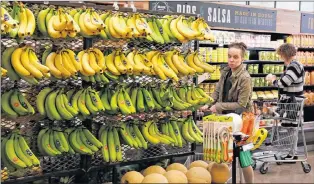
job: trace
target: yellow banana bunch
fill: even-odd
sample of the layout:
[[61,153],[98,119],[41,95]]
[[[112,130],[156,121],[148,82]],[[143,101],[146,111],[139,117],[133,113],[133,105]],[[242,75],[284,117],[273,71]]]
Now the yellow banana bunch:
[[195,39],[199,40],[209,40],[213,42],[215,41],[215,38],[211,31],[210,27],[209,26],[203,18],[198,18],[198,19],[194,21],[191,23],[191,27],[193,30],[197,30],[202,33],[202,34]]
[[53,38],[66,38],[67,36],[72,38],[76,36],[81,30],[78,24],[70,14],[63,9],[59,7],[56,11],[54,8],[46,8],[48,9],[41,10],[38,15],[37,19],[38,25],[38,27],[40,31],[43,35],[48,35]]
[[101,34],[101,32],[104,34],[103,30],[105,29],[105,24],[101,18],[101,16],[93,9],[84,9],[86,10],[81,10],[76,12],[74,15],[74,19],[79,26],[81,31],[80,34],[84,37],[90,37]]
[[[18,28],[19,23],[16,19],[15,21],[15,16],[17,9],[17,7],[15,6],[12,13],[13,17],[10,15],[4,7],[0,7],[1,16],[0,14],[1,20],[1,34],[8,34],[12,37],[14,38],[16,35]],[[12,34],[14,33],[15,33],[13,37]]]

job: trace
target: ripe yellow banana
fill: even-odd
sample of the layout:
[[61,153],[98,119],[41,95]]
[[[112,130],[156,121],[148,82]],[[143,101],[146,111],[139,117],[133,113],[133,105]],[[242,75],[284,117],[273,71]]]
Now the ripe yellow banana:
[[146,66],[142,63],[138,63],[136,64],[134,59],[135,55],[135,52],[137,51],[134,50],[128,54],[127,57],[128,61],[129,61],[133,68],[133,71],[136,73],[140,73],[144,70],[144,66]]
[[187,63],[190,67],[194,69],[197,73],[204,73],[205,70],[201,67],[197,66],[194,62],[195,53],[189,53],[187,57],[186,56]]
[[59,71],[55,65],[56,52],[52,52],[47,56],[46,61],[46,65],[50,70],[51,74],[55,77],[60,79],[61,77],[62,79],[62,75],[61,71]]
[[119,72],[123,74],[127,73],[127,69],[122,62],[120,55],[120,52],[122,51],[116,51],[114,59],[114,64],[116,68],[117,68]]
[[102,72],[102,68],[99,66],[98,65],[96,59],[95,52],[89,50],[88,52],[89,58],[89,64],[93,70],[97,73]]
[[76,58],[76,54],[71,50],[69,49],[65,49],[65,53],[67,53],[72,63],[75,67],[77,71],[80,71],[82,68],[81,64],[79,60],[79,59]]
[[190,28],[189,28],[187,24],[186,24],[183,22],[187,20],[183,20],[183,16],[178,16],[180,17],[176,18],[180,20],[177,20],[177,29],[181,34],[182,35],[189,40],[191,40],[200,35],[200,33],[199,32],[195,32]]
[[189,71],[183,66],[181,61],[180,60],[179,55],[180,54],[176,53],[172,55],[172,60],[174,65],[181,74],[185,75],[189,75]]
[[97,48],[93,48],[90,50],[94,51],[94,55],[95,54],[98,66],[103,70],[106,70],[105,59],[105,57],[103,53]]
[[92,23],[92,19],[93,19],[91,11],[93,10],[87,9],[85,14],[84,15],[84,19],[83,17],[84,24],[87,29],[92,32],[97,32],[99,27],[101,27]]
[[81,65],[82,63],[82,70],[87,74],[89,75],[87,76],[91,76],[95,75],[96,72],[95,71],[90,65],[89,60],[89,54],[90,53],[86,52],[82,55],[81,63],[82,61]]
[[26,47],[23,51],[21,55],[21,62],[24,67],[27,71],[29,71],[30,74],[38,79],[42,79],[43,75],[40,70],[39,70],[34,66],[30,63],[29,54],[30,47]]
[[61,38],[62,36],[61,31],[58,31],[54,29],[53,24],[58,18],[58,16],[57,15],[53,15],[48,22],[47,28],[49,36],[51,36],[53,38]]
[[168,51],[165,53],[165,57],[164,57],[166,62],[171,69],[177,74],[179,73],[179,72],[173,63],[172,58],[173,54],[177,51],[175,50],[171,50],[173,51]]
[[158,64],[160,68],[167,77],[173,79],[174,81],[178,81],[179,79],[175,72],[169,67],[165,61],[163,54],[162,56],[161,54],[158,60]]
[[62,63],[65,69],[70,72],[73,77],[74,74],[75,76],[77,71],[76,69],[74,65],[73,65],[71,60],[67,57],[66,52],[60,51],[60,52],[62,59]]
[[170,29],[174,36],[182,43],[186,43],[188,40],[187,38],[178,31],[177,24],[179,20],[180,17],[177,18],[172,20],[170,24]]
[[211,73],[213,73],[215,70],[216,69],[212,66],[206,63],[201,61],[199,58],[199,57],[197,52],[194,56],[194,61],[195,65],[197,65],[199,67],[203,68],[206,72]]
[[39,70],[45,75],[47,75],[48,71],[49,73],[49,68],[46,66],[41,64],[39,60],[36,55],[36,54],[33,49],[30,49],[29,52],[29,59],[31,64]]
[[14,69],[19,75],[25,76],[29,76],[32,74],[22,65],[21,56],[23,52],[23,50],[26,48],[17,48],[12,54],[11,59],[11,63]]
[[19,23],[18,36],[21,38],[25,37],[27,33],[26,34],[27,25],[28,21],[27,23],[27,16],[26,11],[24,7],[20,7],[20,10],[18,14],[19,19]]
[[158,54],[154,55],[152,59],[153,67],[154,70],[159,77],[159,78],[163,80],[167,80],[167,78],[165,74],[158,64],[158,60],[160,59],[160,53],[156,53]]
[[28,8],[25,8],[27,19],[26,34],[30,36],[33,35],[34,32],[36,27],[36,23],[34,15]]
[[60,8],[57,10],[57,14],[55,16],[58,18],[55,18],[52,24],[54,29],[54,30],[58,31],[62,31],[65,30],[66,26],[67,26],[67,22],[66,17],[63,11],[64,10]]

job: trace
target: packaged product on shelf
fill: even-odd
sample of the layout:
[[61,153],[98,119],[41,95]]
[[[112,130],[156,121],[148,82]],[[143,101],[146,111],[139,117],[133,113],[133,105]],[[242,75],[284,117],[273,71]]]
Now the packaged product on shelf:
[[265,51],[260,51],[259,53],[258,51],[259,59],[259,60],[263,61],[266,60],[265,57]]
[[218,47],[217,50],[217,61],[220,62],[224,62],[224,60],[222,59],[224,59],[223,55],[224,57],[223,48],[222,47]]
[[269,69],[269,73],[274,74],[275,73],[274,69],[275,71],[275,65],[270,65]]
[[253,67],[253,72],[254,74],[258,74],[258,72],[259,64],[254,64]]
[[202,60],[206,61],[206,48],[204,47],[200,47],[199,50],[199,56],[200,56]]
[[284,65],[279,65],[280,69],[280,73],[283,73],[284,71]]
[[280,66],[279,65],[275,65],[274,68],[274,73],[276,74],[281,73],[280,70]]
[[244,60],[249,60],[250,56],[250,51],[246,51],[245,53]]
[[211,47],[207,47],[206,50],[206,62],[211,62],[212,50],[214,49]]
[[219,62],[216,60],[218,60],[217,56],[218,58],[217,54],[217,50],[213,49],[212,51],[211,58],[211,62]]
[[228,48],[223,48],[223,61],[227,63],[228,61]]
[[247,70],[250,74],[254,74],[254,65],[253,64],[249,64],[247,68]]

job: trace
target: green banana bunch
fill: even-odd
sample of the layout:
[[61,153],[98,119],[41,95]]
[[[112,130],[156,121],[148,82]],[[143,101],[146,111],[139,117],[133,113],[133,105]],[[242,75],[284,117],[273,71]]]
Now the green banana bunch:
[[1,159],[5,167],[7,167],[10,171],[14,171],[18,169],[29,167],[37,167],[41,164],[40,163],[39,159],[33,154],[23,136],[18,133],[18,132],[14,131],[11,135],[8,136],[3,138],[1,144]]
[[30,104],[22,92],[17,89],[13,89],[3,93],[1,96],[1,108],[4,113],[8,116],[12,118],[16,118],[20,116],[31,115],[35,114],[35,110],[34,109]]
[[114,162],[118,161],[119,162],[123,160],[122,155],[121,145],[119,135],[119,133],[116,127],[111,127],[103,125],[102,126],[98,133],[100,140],[102,144],[102,148],[101,149],[104,161],[107,162]]
[[192,116],[191,116],[185,120],[181,126],[181,131],[184,139],[188,142],[193,143],[193,142],[202,143],[203,141],[203,135],[202,133],[197,126],[192,118]]

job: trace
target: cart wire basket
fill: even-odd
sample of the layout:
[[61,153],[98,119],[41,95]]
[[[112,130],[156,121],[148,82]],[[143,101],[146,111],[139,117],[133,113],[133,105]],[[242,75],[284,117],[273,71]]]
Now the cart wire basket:
[[[273,111],[271,117],[267,118],[275,120],[269,132],[269,137],[265,141],[261,147],[253,154],[253,169],[256,169],[256,161],[260,161],[264,164],[260,167],[260,171],[263,175],[267,173],[269,163],[276,163],[278,166],[286,162],[301,162],[302,168],[305,173],[309,173],[311,170],[311,166],[307,162],[308,153],[307,152],[307,148],[304,131],[303,124],[304,119],[303,112],[304,98],[297,98],[297,100],[292,101],[281,101],[277,103],[275,108],[271,109]],[[301,132],[302,141],[304,150],[299,154],[296,153],[296,147],[298,142],[299,132]],[[283,158],[288,154],[295,159],[291,159]]]

